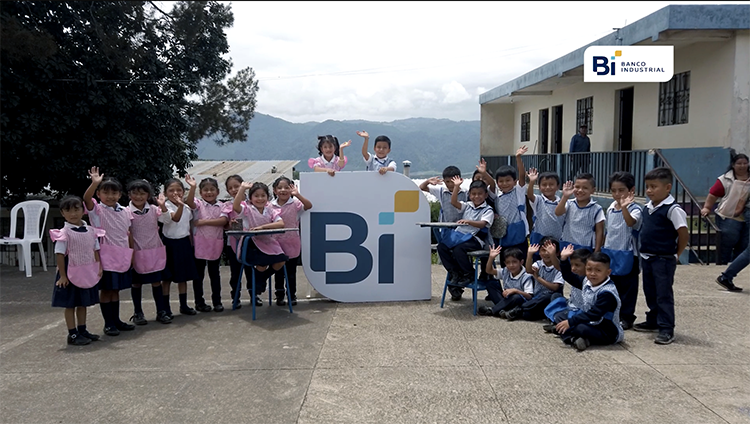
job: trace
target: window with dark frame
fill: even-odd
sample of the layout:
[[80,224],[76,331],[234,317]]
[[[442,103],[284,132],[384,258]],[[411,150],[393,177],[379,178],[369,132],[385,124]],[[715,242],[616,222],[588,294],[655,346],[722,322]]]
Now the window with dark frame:
[[683,124],[688,123],[689,109],[690,85],[690,71],[676,74],[669,81],[660,83],[659,90],[659,117],[658,126],[666,126]]
[[530,141],[530,126],[531,128],[530,121],[531,114],[532,113],[529,112],[521,114],[521,142],[525,142]]
[[577,100],[576,117],[577,124],[576,127],[576,131],[583,125],[587,125],[587,134],[593,134],[593,96]]

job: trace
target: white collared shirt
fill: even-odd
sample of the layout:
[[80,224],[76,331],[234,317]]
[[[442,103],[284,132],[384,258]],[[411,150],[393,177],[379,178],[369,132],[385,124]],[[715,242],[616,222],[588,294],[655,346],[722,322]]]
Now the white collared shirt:
[[166,238],[175,239],[181,239],[190,235],[190,231],[191,227],[190,223],[193,216],[193,212],[187,204],[184,205],[181,217],[177,223],[171,219],[173,215],[179,207],[173,203],[168,199],[165,204],[168,212],[160,214],[158,221],[164,224],[162,229],[162,233]]

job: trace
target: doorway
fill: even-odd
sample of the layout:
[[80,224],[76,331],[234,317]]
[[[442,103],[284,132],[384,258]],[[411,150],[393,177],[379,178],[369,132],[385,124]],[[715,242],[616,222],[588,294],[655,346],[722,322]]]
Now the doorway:
[[540,149],[539,153],[544,154],[548,154],[549,144],[549,109],[540,109],[539,112],[539,141]]
[[562,153],[563,121],[563,105],[552,106],[552,115],[551,130],[552,146],[551,153]]
[[631,87],[623,89],[617,90],[616,100],[618,103],[616,106],[618,111],[617,134],[617,151],[621,152],[618,156],[620,157],[619,166],[620,170],[630,171],[631,159],[631,153],[633,145],[633,117],[634,95],[634,87]]

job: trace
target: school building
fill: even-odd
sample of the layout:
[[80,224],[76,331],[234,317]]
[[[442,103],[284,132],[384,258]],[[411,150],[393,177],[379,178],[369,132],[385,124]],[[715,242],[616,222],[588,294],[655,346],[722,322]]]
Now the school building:
[[[613,171],[628,170],[637,177],[637,195],[645,196],[641,176],[656,166],[669,166],[680,177],[673,192],[688,211],[701,204],[710,187],[729,164],[729,148],[746,153],[750,153],[750,4],[737,5],[670,5],[597,40],[480,95],[481,117],[480,152],[492,169],[502,164],[515,165],[514,153],[520,145],[526,145],[530,151],[524,162],[543,171],[556,171],[565,179],[571,178],[584,162],[596,178],[599,192],[608,192],[607,179]],[[590,46],[610,46],[674,46],[674,77],[663,83],[583,83],[583,52]],[[584,122],[588,127],[592,153],[569,153],[570,140]],[[714,238],[702,242],[713,244]]]

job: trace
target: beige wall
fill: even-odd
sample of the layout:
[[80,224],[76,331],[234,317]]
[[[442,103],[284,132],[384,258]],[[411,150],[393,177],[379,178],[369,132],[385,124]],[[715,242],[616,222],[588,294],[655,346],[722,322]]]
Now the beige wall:
[[[686,47],[675,49],[675,73],[691,71],[689,116],[687,124],[658,127],[658,95],[659,83],[577,83],[554,90],[552,96],[536,96],[514,97],[512,105],[481,105],[482,155],[511,155],[520,144],[521,113],[531,112],[530,142],[526,143],[532,153],[539,138],[539,110],[549,108],[551,118],[552,106],[563,105],[563,126],[562,149],[567,153],[571,138],[576,132],[576,101],[593,95],[594,119],[591,137],[592,151],[609,151],[617,148],[617,113],[616,90],[630,87],[634,88],[633,149],[707,147],[737,145],[747,142],[749,131],[748,117],[749,67],[745,63],[750,55],[746,50],[750,43],[750,37],[747,31],[728,41],[696,43]],[[512,107],[513,131],[499,131],[495,128],[507,126],[507,111]],[[494,137],[503,137],[501,142],[493,141],[491,146],[484,144],[491,139],[484,137],[485,130]],[[502,107],[506,109],[502,115],[495,111]],[[550,121],[549,145],[552,146]],[[502,123],[487,122],[499,118]]]
[[485,156],[496,156],[508,154],[504,152],[511,151],[513,145],[514,123],[513,117],[514,111],[514,104],[488,104],[481,106],[480,129],[480,155]]

